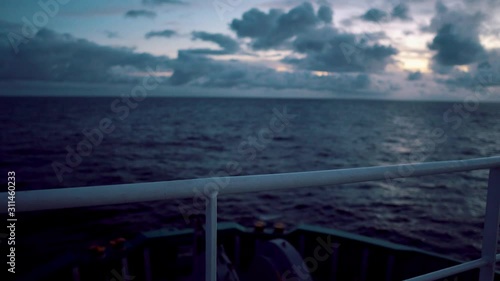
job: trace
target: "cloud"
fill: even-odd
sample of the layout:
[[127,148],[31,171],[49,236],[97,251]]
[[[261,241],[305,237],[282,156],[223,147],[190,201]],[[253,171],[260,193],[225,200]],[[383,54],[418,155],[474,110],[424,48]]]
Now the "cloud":
[[245,89],[252,88],[270,88],[279,90],[288,89],[303,89],[321,91],[326,91],[345,95],[363,93],[373,94],[374,92],[370,90],[371,80],[367,74],[343,74],[323,76],[319,76],[315,75],[309,71],[285,72],[279,72],[269,68],[236,61],[221,61],[210,59],[205,56],[182,52],[180,52],[177,60],[173,62],[174,68],[174,72],[170,79],[170,84],[179,86],[183,85],[203,87],[216,87]]
[[489,59],[478,63],[475,69],[474,75],[477,82],[482,85],[487,87],[492,86],[500,86],[500,50],[498,49],[489,53]]
[[142,0],[142,3],[146,5],[156,5],[173,4],[187,4],[187,3],[181,0]]
[[126,12],[125,17],[134,18],[144,17],[149,18],[154,18],[158,15],[156,13],[151,11],[145,10],[131,10]]
[[399,5],[394,6],[390,14],[387,12],[379,9],[373,8],[367,10],[364,14],[360,16],[361,19],[368,22],[383,23],[391,21],[398,19],[408,21],[412,19],[409,14],[409,5],[402,3],[397,4]]
[[319,19],[326,23],[332,23],[333,16],[333,12],[331,8],[328,6],[321,6],[318,11],[317,16]]
[[409,72],[407,78],[407,80],[412,81],[420,80],[422,77],[422,73],[420,71],[416,71],[414,72]]
[[443,79],[436,79],[437,82],[445,84],[451,89],[464,88],[471,90],[476,90],[477,87],[489,87],[500,86],[500,49],[496,49],[489,52],[486,59],[473,64],[469,66],[469,71],[466,72],[454,69],[448,73],[448,77]]
[[[208,88],[229,88],[248,89],[253,88],[280,89],[298,89],[330,92],[347,95],[352,94],[376,94],[371,88],[371,78],[365,73],[341,73],[333,75],[319,76],[308,70],[297,70],[292,73],[280,72],[268,67],[261,66],[251,63],[234,60],[218,60],[212,59],[203,54],[197,54],[189,50],[180,50],[177,59],[143,53],[137,53],[128,48],[102,46],[87,40],[76,38],[68,34],[62,34],[46,29],[41,29],[29,43],[19,45],[20,51],[16,56],[8,43],[0,40],[0,80],[20,80],[66,82],[131,82],[141,79],[137,74],[148,72],[148,67],[155,69],[159,65],[174,72],[168,82],[174,86],[198,86]],[[226,52],[233,52],[237,50],[238,46],[236,41],[226,35],[202,32],[193,32],[193,38],[216,43]],[[0,36],[5,36],[6,27],[0,26]]]
[[[246,62],[234,60],[215,60],[203,55],[193,53],[188,50],[179,51],[178,58],[171,60],[166,57],[134,52],[133,49],[102,46],[84,39],[79,39],[67,34],[60,34],[43,28],[28,44],[22,44],[18,55],[14,54],[7,43],[0,40],[0,67],[0,80],[20,80],[66,82],[133,82],[140,78],[136,74],[147,72],[149,67],[155,70],[159,64],[164,69],[170,69],[174,71],[168,82],[174,86],[197,86],[207,88],[236,88],[240,89],[261,88],[282,90],[283,89],[298,89],[330,92],[343,95],[356,94],[377,94],[372,88],[370,76],[363,73],[342,73],[320,77],[307,70],[298,70],[292,73],[284,72],[279,72],[273,69]],[[217,43],[221,46],[232,46],[230,41],[220,40],[226,37],[208,33],[194,33],[193,36]]]
[[19,53],[15,54],[8,42],[0,43],[0,65],[5,66],[0,68],[0,80],[29,80],[62,81],[101,82],[124,81],[132,81],[138,78],[134,73],[147,71],[148,67],[155,69],[159,65],[163,67],[168,67],[170,61],[167,57],[135,52],[131,49],[127,48],[112,47],[99,45],[88,40],[76,38],[68,34],[62,34],[46,29],[41,29],[28,43],[19,45]]
[[400,3],[393,8],[391,14],[392,18],[398,18],[402,20],[409,20],[413,19],[409,16],[409,8],[407,4],[401,3]]
[[174,64],[174,72],[170,79],[171,85],[178,85],[195,84],[199,86],[214,87],[225,87],[244,86],[243,80],[247,75],[246,67],[238,62],[232,61],[216,61],[202,55],[194,54],[187,52],[179,51],[178,57]]
[[384,11],[375,8],[371,8],[360,17],[365,21],[374,22],[380,22],[387,21],[388,19],[388,14]]
[[267,14],[255,8],[248,11],[243,14],[241,19],[234,19],[230,24],[230,28],[235,31],[238,37],[243,38],[252,38],[251,45],[253,49],[266,49],[277,48],[283,45],[286,41],[299,34],[307,31],[315,27],[322,21],[328,20],[328,11],[324,7],[320,15],[316,15],[311,4],[306,2],[306,3],[293,8],[287,13],[278,9],[271,9]]
[[399,52],[391,46],[384,46],[376,43],[369,45],[367,41],[373,38],[360,38],[357,35],[349,33],[343,33],[331,27],[325,27],[299,35],[293,43],[293,47],[296,52],[307,55],[305,57],[297,58],[292,56],[285,58],[284,62],[292,64],[301,69],[332,72],[382,72],[387,64],[393,61],[391,57]]
[[228,54],[233,54],[239,51],[240,47],[238,42],[230,37],[222,34],[196,31],[192,32],[193,40],[200,40],[205,41],[212,42],[218,45],[223,50],[203,49],[197,49],[181,50],[184,52],[189,52],[195,54],[219,55]]
[[450,66],[471,64],[485,58],[486,52],[480,41],[479,36],[480,27],[485,15],[479,13],[472,14],[462,10],[451,10],[439,1],[436,5],[436,14],[433,18],[430,25],[423,30],[437,33],[432,41],[428,44],[428,48],[437,52],[433,57],[433,69],[437,72],[445,72],[441,66],[445,68]]
[[479,43],[479,38],[465,38],[458,33],[453,24],[447,24],[439,29],[433,40],[428,46],[429,49],[437,51],[437,52],[433,59],[442,65],[448,66],[455,65],[462,65],[469,64],[476,61],[485,55],[485,51],[480,42]]
[[148,39],[152,38],[153,37],[162,37],[169,38],[175,35],[176,35],[176,31],[168,29],[160,31],[151,31],[145,34],[145,38]]
[[369,87],[371,82],[370,77],[366,74],[358,74],[351,83],[352,87],[356,89],[365,89]]
[[361,36],[351,33],[342,32],[332,26],[322,24],[330,21],[333,13],[329,7],[321,5],[316,16],[311,4],[305,3],[291,9],[287,12],[275,9],[271,9],[267,14],[257,9],[252,9],[244,13],[241,19],[234,19],[230,25],[231,29],[236,32],[237,36],[251,39],[251,46],[255,49],[281,49],[290,50],[295,52],[281,61],[293,65],[296,69],[316,71],[339,72],[382,72],[387,64],[392,62],[392,56],[399,52],[391,46],[384,46],[377,43],[378,40],[385,37],[384,32],[368,34]]

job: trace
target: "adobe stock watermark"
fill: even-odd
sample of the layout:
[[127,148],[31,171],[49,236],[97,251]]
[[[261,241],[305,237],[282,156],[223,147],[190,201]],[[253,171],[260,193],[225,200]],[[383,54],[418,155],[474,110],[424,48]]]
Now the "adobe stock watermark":
[[213,0],[212,4],[220,20],[223,21],[226,19],[225,14],[229,12],[234,12],[235,9],[239,6],[240,6],[243,1],[244,0]]
[[331,236],[327,236],[326,241],[319,237],[315,238],[318,244],[313,251],[313,255],[307,257],[303,259],[301,264],[294,264],[292,268],[282,273],[280,280],[287,281],[292,281],[307,280],[308,274],[315,272],[319,268],[319,264],[325,261],[333,255],[335,251],[337,251],[341,244],[332,242]]
[[[116,127],[111,118],[106,117],[101,119],[96,127],[89,129],[86,128],[82,130],[83,139],[74,146],[68,145],[64,148],[67,152],[64,162],[54,161],[51,165],[57,177],[59,182],[63,182],[63,175],[67,173],[72,173],[75,168],[83,162],[83,158],[91,155],[94,148],[101,144],[105,136],[110,134],[114,131]],[[122,121],[126,120],[132,111],[138,107],[139,103],[145,100],[149,91],[156,89],[163,80],[163,78],[154,74],[160,70],[158,65],[155,71],[149,67],[146,68],[148,75],[144,76],[141,83],[136,85],[131,89],[130,94],[122,94],[120,98],[114,99],[110,105],[110,110],[114,113],[118,120]]]
[[[212,196],[215,193],[227,187],[230,182],[229,176],[240,175],[243,169],[239,161],[234,160],[227,162],[225,166],[217,171],[212,170],[209,174],[211,181],[206,183],[203,187],[193,188],[194,195],[192,204],[187,205],[177,200],[179,205],[178,209],[188,225],[190,221],[189,218],[193,215],[199,215],[204,213],[207,198]],[[297,115],[288,113],[286,105],[281,111],[276,108],[272,110],[273,114],[269,122],[266,127],[262,128],[255,134],[248,136],[247,139],[239,143],[237,150],[239,155],[243,156],[243,161],[251,161],[255,159],[258,152],[262,152],[272,141],[278,134],[282,132],[291,125],[291,121],[297,117]]]
[[[356,44],[354,45],[346,42],[342,42],[338,45],[343,54],[347,62],[347,63],[361,65],[365,60],[365,52],[369,45]],[[382,32],[383,30],[381,23],[387,21],[394,19],[391,17],[398,17],[398,15],[393,13],[393,11],[382,11],[386,15],[381,17],[376,11],[381,11],[376,9],[377,10],[368,10],[366,15],[372,23],[375,23],[379,25],[379,28]],[[368,42],[375,39],[372,35],[364,31],[361,35],[360,41],[364,42]],[[390,0],[389,3],[393,9],[396,7],[401,7],[405,4],[403,0]]]
[[122,271],[122,273],[119,272],[115,269],[111,270],[111,272],[112,276],[114,277],[109,280],[112,281],[130,281],[134,280],[136,276],[132,276],[128,275],[128,273]]
[[[466,119],[470,118],[471,114],[479,109],[480,102],[490,96],[491,93],[486,86],[493,84],[494,78],[490,73],[483,73],[476,78],[476,84],[474,87],[474,92],[468,95],[460,102],[453,103],[443,114],[442,118],[444,123],[454,131],[459,130]],[[424,162],[428,157],[434,153],[439,145],[444,143],[447,141],[448,137],[444,128],[447,127],[435,127],[429,131],[426,135],[428,139],[424,148],[420,150],[412,150],[407,157],[402,155],[398,160],[398,163],[408,163],[407,165],[399,166],[397,173],[385,172],[385,178],[387,183],[393,185],[395,184],[394,178],[402,178],[398,180],[401,182],[413,174],[415,170],[414,165],[416,163]],[[461,165],[461,161],[456,162]]]
[[[391,185],[395,184],[396,177],[401,181],[403,181],[414,173],[414,164],[423,162],[431,155],[435,152],[438,146],[446,142],[448,138],[445,128],[451,125],[451,129],[455,131],[459,129],[466,119],[470,118],[471,114],[479,109],[479,103],[487,98],[492,93],[487,89],[488,85],[493,85],[495,81],[499,81],[500,79],[495,80],[492,73],[487,73],[481,72],[475,79],[475,84],[473,93],[469,94],[460,102],[455,103],[443,113],[443,122],[448,126],[430,128],[424,136],[425,145],[424,149],[413,150],[407,155],[400,154],[397,163],[406,163],[408,164],[398,166],[396,172],[386,172],[385,175],[386,182]],[[358,44],[354,45],[346,42],[341,42],[339,46],[348,64],[353,64],[362,65],[366,59],[364,53],[369,46],[365,44]],[[362,36],[361,40],[366,42],[374,39],[371,35],[365,32]],[[372,22],[379,24],[383,20],[377,19],[376,14],[367,14],[372,18]],[[395,7],[403,4],[403,1],[395,0],[390,3]],[[459,161],[460,166],[463,163]],[[390,13],[385,14],[390,15]]]
[[32,38],[34,38],[38,31],[48,25],[50,19],[55,17],[60,11],[60,6],[66,5],[71,0],[41,0],[37,2],[40,10],[36,12],[32,15],[31,20],[26,17],[22,17],[23,25],[21,29],[21,34],[10,32],[6,35],[9,41],[15,54],[19,54],[19,45],[28,43]]

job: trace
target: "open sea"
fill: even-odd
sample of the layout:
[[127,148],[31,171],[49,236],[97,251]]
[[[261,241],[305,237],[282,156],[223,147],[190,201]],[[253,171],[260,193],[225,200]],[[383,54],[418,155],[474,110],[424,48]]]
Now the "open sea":
[[[229,173],[236,175],[265,174],[372,166],[414,162],[464,159],[500,155],[500,104],[464,104],[460,102],[426,102],[347,100],[186,98],[148,98],[139,103],[130,104],[115,98],[4,98],[0,99],[0,170],[6,183],[8,171],[16,171],[16,191],[213,177],[233,166]],[[416,247],[464,260],[478,257],[481,244],[487,181],[486,170],[464,173],[336,186],[220,196],[218,221],[234,221],[249,226],[257,219],[285,222],[290,227],[303,223],[335,228]],[[41,258],[45,261],[63,252],[84,249],[91,245],[119,236],[132,237],[141,231],[167,227],[187,227],[178,207],[193,205],[192,198],[178,201],[156,202],[39,212],[19,213],[16,231],[19,271],[29,270],[31,262]],[[101,126],[107,130],[100,139],[94,134],[95,145],[90,146],[86,136]],[[70,152],[87,154],[70,167],[66,158]],[[280,130],[268,130],[279,122]]]

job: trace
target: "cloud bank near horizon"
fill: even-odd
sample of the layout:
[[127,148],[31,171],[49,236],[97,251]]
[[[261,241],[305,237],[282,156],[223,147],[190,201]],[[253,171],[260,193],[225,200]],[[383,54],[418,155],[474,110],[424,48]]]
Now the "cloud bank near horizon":
[[[41,28],[30,38],[23,36],[23,25],[0,20],[0,36],[6,40],[0,41],[0,81],[18,80],[101,83],[125,83],[135,81],[153,69],[160,69],[168,78],[168,84],[172,86],[187,86],[249,89],[254,88],[285,89],[300,89],[341,93],[348,95],[364,94],[369,95],[381,95],[402,90],[401,84],[420,85],[418,90],[422,93],[422,82],[435,85],[438,89],[472,89],[478,85],[489,87],[500,86],[500,48],[485,46],[479,34],[484,33],[483,26],[490,18],[482,12],[447,6],[440,2],[436,4],[429,23],[412,32],[430,35],[431,39],[425,47],[430,55],[429,66],[430,72],[397,70],[401,64],[400,57],[409,51],[397,46],[388,34],[391,30],[376,32],[356,32],[333,20],[339,15],[332,6],[324,4],[316,5],[307,2],[286,9],[272,8],[267,11],[251,8],[229,22],[226,32],[209,32],[201,30],[191,30],[189,39],[192,45],[202,44],[210,47],[195,47],[179,48],[175,58],[146,52],[139,52],[132,48],[105,45],[47,28]],[[413,22],[415,17],[409,3],[400,3],[384,11],[373,7],[360,16],[353,17],[351,21],[390,26],[391,22]],[[143,35],[147,41],[157,37],[159,42],[173,43],[186,37],[178,28],[150,30]],[[155,18],[157,13],[146,10],[128,10],[125,17],[140,18]],[[157,6],[180,4],[176,1],[144,1],[144,5]],[[277,54],[270,62],[264,63],[258,60],[270,54]],[[115,31],[106,31],[108,38],[120,39]],[[12,51],[13,44],[18,48],[18,54]]]

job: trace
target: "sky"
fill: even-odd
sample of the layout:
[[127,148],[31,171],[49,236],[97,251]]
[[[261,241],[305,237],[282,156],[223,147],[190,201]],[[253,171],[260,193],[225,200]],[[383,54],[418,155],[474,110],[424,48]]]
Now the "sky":
[[148,94],[161,96],[308,97],[316,97],[430,100],[467,100],[500,101],[500,17],[500,0],[451,0],[447,1],[407,0],[372,1],[368,0],[309,1],[287,0],[116,0],[99,1],[52,0],[1,0],[0,8],[0,95],[114,95],[132,88],[147,76],[162,82]]

